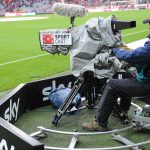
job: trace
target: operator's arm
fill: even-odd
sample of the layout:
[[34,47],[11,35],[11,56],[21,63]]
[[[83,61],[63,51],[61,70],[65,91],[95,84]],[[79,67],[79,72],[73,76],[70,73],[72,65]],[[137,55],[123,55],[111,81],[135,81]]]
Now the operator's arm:
[[116,57],[121,60],[123,60],[130,63],[139,63],[146,62],[150,62],[150,40],[149,40],[145,42],[144,46],[139,47],[133,50],[126,50],[121,48],[117,48],[113,49],[113,52]]

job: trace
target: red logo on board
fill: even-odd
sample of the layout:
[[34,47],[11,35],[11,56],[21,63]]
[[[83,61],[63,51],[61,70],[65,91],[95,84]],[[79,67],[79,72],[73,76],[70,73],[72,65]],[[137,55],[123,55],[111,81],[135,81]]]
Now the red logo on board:
[[43,40],[43,44],[54,44],[54,35],[52,34],[43,34],[42,36]]

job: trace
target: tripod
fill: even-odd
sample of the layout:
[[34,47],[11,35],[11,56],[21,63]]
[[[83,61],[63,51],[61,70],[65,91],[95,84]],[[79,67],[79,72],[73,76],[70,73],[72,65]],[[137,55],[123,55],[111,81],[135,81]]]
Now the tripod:
[[99,89],[103,88],[105,82],[103,80],[99,80],[96,78],[94,78],[94,76],[93,72],[89,71],[88,71],[86,72],[80,76],[78,78],[75,82],[73,87],[71,91],[64,102],[59,108],[53,118],[52,123],[53,124],[56,126],[58,125],[58,122],[62,116],[66,113],[70,105],[78,93],[82,91],[82,96],[84,95],[87,100],[88,100],[88,104],[87,105],[82,107],[76,110],[80,110],[85,108],[92,109],[95,105],[95,101],[97,100],[99,92],[102,91]]
[[[62,116],[66,113],[70,105],[78,93],[82,91],[83,93],[82,97],[83,96],[85,96],[86,100],[88,100],[88,104],[87,105],[82,107],[76,110],[80,110],[86,108],[91,109],[95,106],[95,102],[98,98],[98,95],[102,94],[103,91],[107,80],[108,80],[108,78],[100,79],[94,77],[94,73],[92,71],[88,71],[78,77],[74,84],[74,85],[71,91],[66,99],[59,108],[53,118],[52,123],[53,124],[56,126],[58,125],[58,122]],[[119,103],[114,103],[114,106],[113,104],[115,114],[119,117],[124,125],[128,124],[128,117],[124,114],[121,112],[120,107],[118,104]],[[125,72],[125,76],[132,77],[134,77],[134,75],[129,69],[127,65],[123,65],[122,68],[123,69],[127,72]],[[115,74],[114,78],[118,77]],[[122,75],[124,75],[124,73],[121,72]]]

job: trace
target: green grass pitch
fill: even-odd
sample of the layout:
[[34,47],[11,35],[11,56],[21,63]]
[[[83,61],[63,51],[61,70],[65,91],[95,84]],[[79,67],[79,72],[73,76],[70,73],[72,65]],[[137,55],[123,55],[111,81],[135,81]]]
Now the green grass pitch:
[[[70,24],[70,18],[51,14],[48,15],[38,15],[41,16],[47,16],[47,19],[28,21],[6,22],[0,22],[0,91],[4,91],[15,87],[19,84],[41,79],[47,77],[54,74],[69,70],[70,66],[70,60],[69,53],[67,56],[59,55],[53,55],[46,53],[48,52],[41,51],[39,41],[39,36],[38,34],[40,30],[66,28],[68,28]],[[127,43],[135,41],[141,39],[145,38],[148,33],[147,25],[141,24],[143,20],[149,17],[150,10],[135,10],[131,11],[106,12],[92,13],[87,13],[87,15],[81,18],[75,18],[75,25],[78,26],[84,24],[88,20],[93,17],[103,17],[105,18],[113,14],[120,20],[129,20],[129,21],[133,20],[137,21],[137,27],[132,29],[123,30],[122,33],[124,35],[123,40]],[[47,55],[39,57],[18,62],[15,61],[28,58],[43,54]]]
[[[59,55],[52,55],[45,52],[41,51],[39,42],[39,38],[38,31],[43,30],[54,28],[68,28],[70,24],[69,18],[51,14],[47,15],[38,15],[41,16],[47,16],[47,19],[39,20],[28,21],[10,22],[0,22],[0,92],[14,87],[21,83],[29,82],[34,80],[38,80],[66,70],[70,69],[70,60],[69,53],[67,56]],[[74,131],[76,128],[79,132],[83,132],[80,126],[84,122],[88,122],[95,115],[95,110],[85,110],[77,115],[65,118],[60,127],[55,127],[51,124],[51,120],[56,110],[53,109],[51,105],[46,107],[37,109],[34,111],[30,111],[26,113],[17,121],[15,125],[27,133],[32,133],[37,131],[37,125],[41,125],[50,128],[60,130]],[[85,17],[75,19],[75,25],[78,26],[83,24],[89,19],[93,17],[107,17],[113,14],[120,20],[133,20],[137,21],[137,27],[132,29],[122,30],[123,40],[128,43],[145,38],[148,33],[147,25],[142,24],[142,21],[147,18],[149,18],[150,10],[134,10],[132,11],[105,12],[95,13],[88,13]],[[80,142],[77,148],[88,147],[101,147],[116,146],[123,145],[111,139],[111,135],[106,135],[104,136],[88,136],[85,138],[80,137]],[[58,135],[54,135],[50,134],[48,138],[44,138],[40,141],[47,145],[56,146],[68,147],[70,140],[70,136]],[[129,130],[120,134],[126,137],[130,140],[136,143],[140,141],[144,141],[149,139],[149,133],[137,133],[132,130]],[[119,121],[115,118],[111,116],[110,120],[110,128],[123,128]],[[21,59],[29,58],[33,56],[43,55],[41,54],[47,54],[47,55],[39,57],[18,62],[14,62]],[[150,149],[150,145],[146,145],[146,149]],[[8,63],[13,62],[15,63]]]

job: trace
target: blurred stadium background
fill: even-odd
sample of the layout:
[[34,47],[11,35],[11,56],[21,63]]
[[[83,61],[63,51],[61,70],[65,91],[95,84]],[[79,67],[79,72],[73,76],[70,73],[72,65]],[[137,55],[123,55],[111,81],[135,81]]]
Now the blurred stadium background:
[[[79,4],[85,6],[88,11],[87,15],[81,18],[75,18],[75,25],[77,26],[83,24],[92,17],[107,17],[113,14],[120,20],[137,20],[137,26],[136,28],[124,30],[122,33],[124,34],[123,40],[127,43],[131,42],[145,38],[148,32],[146,25],[141,24],[143,20],[149,17],[150,0],[0,0],[0,77],[1,81],[0,86],[0,92],[16,87],[18,84],[32,81],[42,79],[61,72],[68,71],[70,68],[69,58],[69,54],[66,56],[48,55],[48,53],[41,51],[39,42],[39,38],[38,34],[40,30],[44,30],[52,28],[68,28],[70,24],[68,17],[60,16],[53,14],[51,9],[53,4],[57,2],[62,2],[74,4]],[[11,20],[15,18],[23,19],[21,21],[15,20],[17,21]],[[36,17],[34,18],[39,20],[32,20],[32,17]]]
[[106,11],[115,10],[134,9],[149,9],[150,7],[150,0],[0,0],[0,14],[3,15],[8,12],[21,12],[28,13],[35,12],[36,14],[41,13],[52,13],[51,9],[52,5],[56,2],[62,2],[74,4],[77,4],[85,6],[89,11],[95,9],[98,11]]
[[[8,92],[19,84],[33,81],[34,80],[38,80],[49,77],[58,73],[62,74],[68,72],[70,68],[70,59],[69,54],[66,56],[51,55],[46,52],[41,51],[39,41],[39,36],[38,34],[40,30],[45,30],[54,28],[68,28],[70,24],[68,17],[54,15],[51,9],[53,4],[56,2],[61,2],[77,4],[85,6],[89,13],[85,17],[75,19],[75,25],[78,26],[83,24],[92,17],[107,17],[113,14],[120,20],[133,20],[137,21],[137,27],[135,28],[122,31],[123,36],[123,40],[127,43],[133,42],[144,38],[148,35],[147,25],[142,24],[142,21],[150,16],[150,0],[0,0],[0,93],[0,99]],[[17,121],[16,126],[28,133],[31,133],[37,130],[36,125],[41,125],[57,129],[50,124],[52,116],[55,110],[51,105],[45,108],[40,108],[34,111],[30,111],[25,114]],[[58,129],[63,130],[69,130],[73,131],[75,127],[81,131],[80,124],[87,120],[93,116],[94,112],[85,110],[83,113],[65,120],[66,124]],[[80,147],[86,147],[88,144],[92,147],[99,147],[112,145],[116,146],[119,142],[107,142],[112,139],[106,135],[102,137],[87,137],[84,141],[85,145],[81,143]],[[136,142],[141,141],[146,141],[149,137],[149,133],[136,133],[132,130],[131,130],[123,134],[132,141]],[[66,137],[59,136],[57,140],[54,135],[48,139],[44,139],[41,141],[50,145],[59,146],[57,145],[67,146]],[[122,127],[119,121],[113,118],[111,127]],[[11,21],[16,18],[20,19],[22,18],[27,19],[20,21]],[[36,20],[32,20],[31,17],[35,17]],[[96,142],[98,138],[101,142]],[[150,149],[149,145],[145,148]]]

